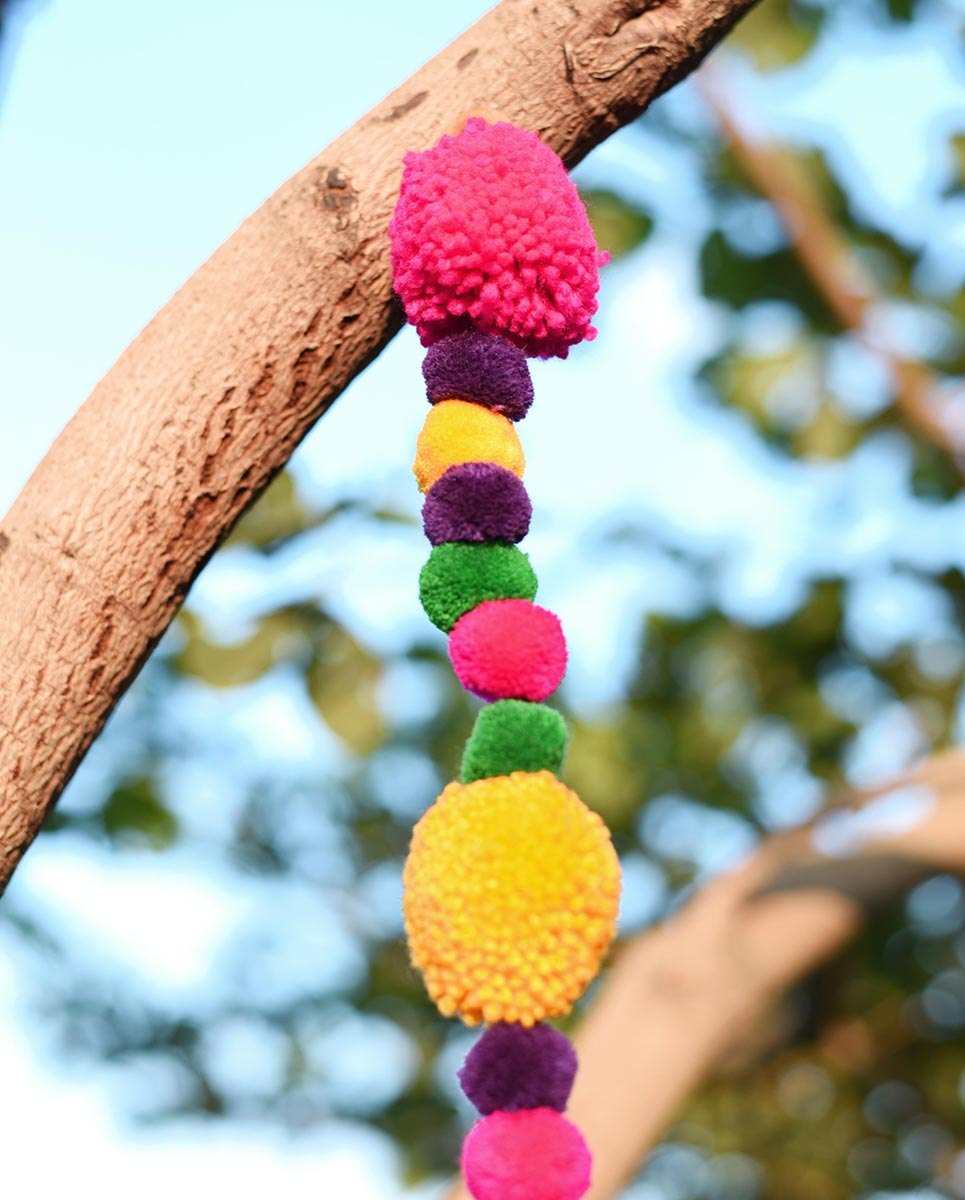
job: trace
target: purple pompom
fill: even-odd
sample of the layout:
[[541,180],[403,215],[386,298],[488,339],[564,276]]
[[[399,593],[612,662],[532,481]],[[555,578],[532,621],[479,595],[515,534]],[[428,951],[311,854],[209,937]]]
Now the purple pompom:
[[428,350],[422,368],[430,404],[447,399],[460,399],[486,406],[514,421],[522,420],[533,401],[533,389],[526,357],[522,350],[499,337],[468,330],[436,342]]
[[428,491],[422,510],[424,530],[432,546],[450,542],[519,542],[528,532],[533,508],[523,484],[513,472],[494,463],[468,462],[455,465],[444,472]]
[[458,1075],[465,1095],[484,1116],[496,1111],[512,1112],[532,1108],[551,1108],[561,1112],[566,1108],[577,1067],[576,1052],[566,1037],[547,1024],[527,1028],[521,1025],[497,1023],[491,1026],[471,1049]]

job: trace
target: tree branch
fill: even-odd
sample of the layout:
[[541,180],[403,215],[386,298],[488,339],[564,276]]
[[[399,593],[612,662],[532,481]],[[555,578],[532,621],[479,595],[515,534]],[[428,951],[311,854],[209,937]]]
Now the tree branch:
[[793,251],[809,279],[842,327],[852,331],[884,362],[890,374],[896,406],[911,427],[950,456],[960,471],[965,471],[965,394],[942,398],[938,381],[923,364],[898,354],[875,337],[868,320],[880,298],[845,237],[828,214],[808,177],[782,148],[752,136],[740,118],[726,84],[725,73],[719,66],[706,68],[698,74],[699,86],[733,155],[754,187],[772,204],[785,229]]
[[[608,1200],[626,1183],[691,1092],[701,1083],[728,1049],[758,1021],[775,996],[838,952],[878,909],[921,880],[942,871],[965,873],[965,750],[937,755],[879,791],[851,796],[809,826],[765,842],[739,870],[713,880],[663,926],[633,938],[620,949],[575,1037],[580,1066],[568,1114],[583,1132],[594,1154],[594,1182],[585,1200]],[[447,1200],[470,1200],[462,1184],[457,1184]]]
[[571,165],[692,69],[754,0],[682,0],[645,4],[616,0],[505,0],[279,189],[194,275],[135,340],[57,440],[0,526],[0,884],[2,888],[107,716],[169,623],[197,573],[246,506],[260,493],[320,415],[401,326],[392,296],[386,233],[405,151],[433,144],[458,112],[489,106],[540,134]]

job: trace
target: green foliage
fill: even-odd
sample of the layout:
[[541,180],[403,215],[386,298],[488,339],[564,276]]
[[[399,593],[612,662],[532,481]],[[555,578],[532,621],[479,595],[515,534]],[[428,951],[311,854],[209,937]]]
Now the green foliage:
[[740,252],[722,231],[714,230],[705,240],[700,257],[702,291],[708,299],[717,300],[736,310],[746,309],[749,305],[771,300],[786,303],[802,313],[814,327],[824,332],[834,332],[836,323],[828,311],[826,304],[813,287],[796,258],[787,247],[755,255]]
[[124,782],[110,793],[102,809],[101,816],[105,832],[111,839],[119,842],[144,843],[154,849],[163,849],[173,844],[178,832],[178,821],[158,797],[155,783],[151,777],[142,777]]
[[653,229],[653,217],[627,197],[607,189],[589,189],[581,192],[598,245],[614,259],[620,258],[640,246],[646,241]]
[[953,135],[949,140],[949,145],[951,161],[951,178],[942,195],[949,199],[959,197],[965,194],[965,132],[960,132]]
[[256,505],[244,513],[227,540],[226,545],[246,545],[264,551],[284,540],[305,531],[313,523],[298,497],[290,473],[282,472],[273,481],[262,495]]
[[382,740],[384,729],[377,702],[377,692],[383,669],[381,660],[367,650],[342,627],[331,623],[314,650],[307,668],[306,681],[312,701],[330,729],[345,741],[354,752],[361,754],[370,753]]
[[893,20],[906,23],[911,21],[914,17],[918,6],[918,0],[884,0],[889,17]]
[[772,71],[786,67],[799,61],[811,50],[821,25],[822,11],[819,6],[802,3],[797,0],[761,0],[736,27],[731,36],[732,42],[750,54],[756,66],[763,71]]
[[256,680],[289,653],[300,632],[298,614],[284,611],[270,614],[256,623],[253,632],[247,637],[238,641],[218,642],[210,639],[196,616],[187,609],[178,620],[185,636],[183,646],[174,659],[174,667],[181,673],[199,678],[209,685],[221,688],[236,687]]

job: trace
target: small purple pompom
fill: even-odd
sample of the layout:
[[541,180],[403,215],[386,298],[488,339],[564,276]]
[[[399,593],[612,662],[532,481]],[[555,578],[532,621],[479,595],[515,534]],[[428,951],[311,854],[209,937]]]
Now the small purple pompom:
[[468,330],[436,342],[428,350],[422,368],[430,403],[448,399],[460,399],[486,406],[514,421],[522,420],[533,401],[533,388],[526,356],[523,351],[500,337]]
[[428,491],[422,510],[424,530],[432,546],[450,542],[483,542],[500,541],[515,544],[524,538],[530,526],[532,506],[523,484],[513,472],[494,463],[468,462],[455,465],[444,472]]
[[533,1108],[551,1108],[561,1112],[566,1108],[577,1067],[576,1052],[566,1037],[548,1025],[542,1024],[529,1028],[516,1024],[498,1023],[490,1026],[470,1051],[459,1073],[460,1082],[467,1097],[484,1116],[496,1111],[512,1112]]

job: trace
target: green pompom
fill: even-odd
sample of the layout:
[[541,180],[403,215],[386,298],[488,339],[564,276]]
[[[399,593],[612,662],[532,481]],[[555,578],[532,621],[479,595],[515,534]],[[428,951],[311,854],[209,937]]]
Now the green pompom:
[[515,546],[504,542],[478,543],[449,542],[434,547],[420,575],[420,600],[430,620],[444,632],[449,633],[460,617],[484,601],[504,599],[534,599],[537,588],[537,580],[527,556]]
[[545,705],[514,699],[498,700],[486,706],[479,712],[473,731],[466,746],[461,767],[461,782],[466,783],[479,779],[509,774],[514,771],[536,772],[544,769],[558,774],[564,757],[568,737],[566,724],[559,712]]

